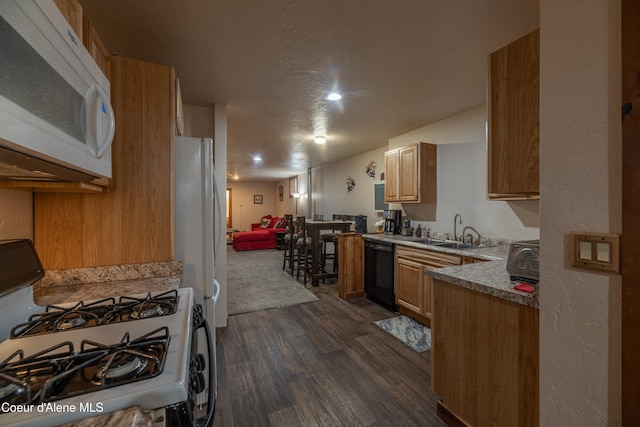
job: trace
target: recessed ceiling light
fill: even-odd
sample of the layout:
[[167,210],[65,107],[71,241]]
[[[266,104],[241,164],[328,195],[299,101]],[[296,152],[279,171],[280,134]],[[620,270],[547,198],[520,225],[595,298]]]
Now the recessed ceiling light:
[[340,100],[342,97],[339,93],[333,92],[327,96],[328,101],[329,100],[334,101]]
[[324,144],[326,141],[326,137],[324,136],[319,135],[314,137],[314,142],[317,144]]
[[261,156],[257,155],[255,156],[254,156],[253,160],[256,162],[261,162],[262,160]]

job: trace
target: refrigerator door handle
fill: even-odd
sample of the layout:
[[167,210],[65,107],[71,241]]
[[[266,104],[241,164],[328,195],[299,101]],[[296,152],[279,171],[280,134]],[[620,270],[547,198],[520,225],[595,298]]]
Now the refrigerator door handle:
[[214,290],[214,295],[210,296],[205,296],[204,299],[207,300],[211,300],[215,303],[217,301],[220,291],[220,285],[218,281],[214,279],[214,286],[215,292]]

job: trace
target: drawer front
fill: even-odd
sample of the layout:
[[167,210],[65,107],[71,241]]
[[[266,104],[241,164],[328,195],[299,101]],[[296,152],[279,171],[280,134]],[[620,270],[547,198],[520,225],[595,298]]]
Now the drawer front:
[[397,251],[396,253],[398,258],[404,258],[425,264],[437,268],[452,266],[462,264],[462,257],[458,255],[416,248],[408,246],[397,245]]

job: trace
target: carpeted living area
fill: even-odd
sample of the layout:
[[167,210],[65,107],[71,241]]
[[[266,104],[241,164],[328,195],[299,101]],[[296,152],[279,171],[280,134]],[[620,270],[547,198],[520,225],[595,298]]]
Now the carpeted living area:
[[259,251],[247,251],[237,252],[231,247],[227,247],[227,294],[228,314],[231,315],[294,305],[318,300],[318,298],[290,275],[282,269],[283,252],[275,249],[267,249]]

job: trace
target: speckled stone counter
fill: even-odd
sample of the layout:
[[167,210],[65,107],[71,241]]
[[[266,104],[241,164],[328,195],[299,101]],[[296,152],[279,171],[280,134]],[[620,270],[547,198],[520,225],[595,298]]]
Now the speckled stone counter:
[[153,412],[151,411],[141,409],[138,407],[131,407],[129,408],[109,413],[62,425],[61,427],[91,427],[98,426],[121,427],[151,427],[153,424]]
[[538,308],[537,286],[534,286],[534,293],[530,294],[513,289],[518,283],[512,282],[506,268],[509,242],[495,242],[491,245],[472,249],[458,249],[444,248],[439,246],[415,242],[415,238],[396,235],[374,234],[365,234],[364,238],[370,238],[413,247],[487,260],[489,262],[482,262],[430,270],[426,270],[425,274],[446,282],[533,308]]
[[125,295],[176,289],[180,286],[182,275],[182,261],[171,261],[154,263],[55,270],[47,271],[44,278],[34,285],[34,299],[37,305],[56,304]]
[[[125,295],[138,294],[176,289],[180,286],[182,278],[182,262],[178,261],[164,262],[57,270],[46,271],[45,277],[34,285],[33,291],[35,303],[42,306]],[[150,427],[153,423],[153,412],[136,407],[131,407],[71,423],[65,424],[64,427],[84,427],[102,425],[113,427]]]
[[[533,308],[539,308],[538,299],[536,291],[532,294],[514,290],[514,286],[518,284],[517,282],[512,282],[506,268],[506,259],[494,261],[469,264],[426,271],[425,273],[436,279],[513,302]],[[533,287],[537,290],[537,285]]]

